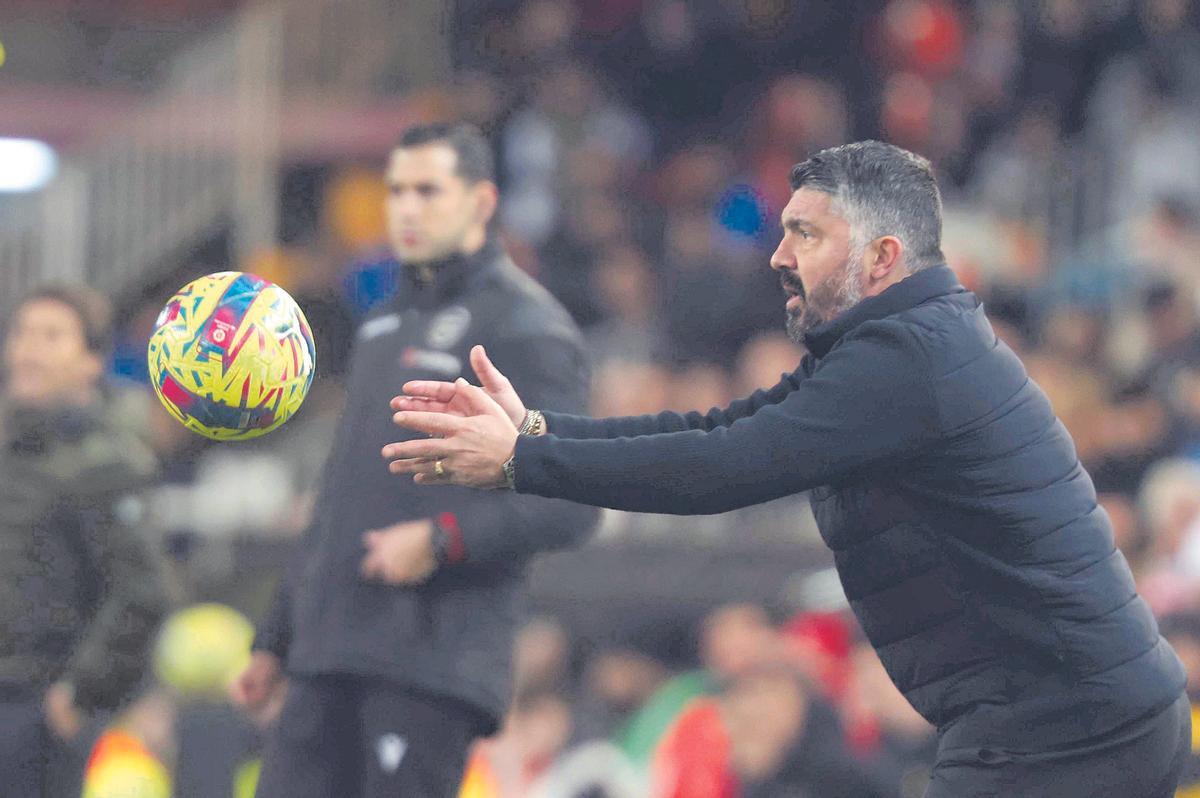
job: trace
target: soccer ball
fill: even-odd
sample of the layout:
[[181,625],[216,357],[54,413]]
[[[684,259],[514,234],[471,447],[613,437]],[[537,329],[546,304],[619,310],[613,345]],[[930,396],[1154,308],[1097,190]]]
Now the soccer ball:
[[309,325],[297,303],[282,288],[256,275],[230,271],[207,275],[188,284],[169,301],[158,318],[148,344],[149,371],[155,391],[166,409],[190,430],[216,440],[237,440],[258,437],[278,428],[299,409],[311,385],[315,368],[315,348]]

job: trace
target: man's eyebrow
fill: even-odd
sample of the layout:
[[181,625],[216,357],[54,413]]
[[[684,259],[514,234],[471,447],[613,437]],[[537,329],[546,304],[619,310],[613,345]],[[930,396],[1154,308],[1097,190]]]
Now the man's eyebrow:
[[811,226],[808,220],[795,216],[789,216],[782,219],[782,227],[788,231],[797,232],[803,227]]

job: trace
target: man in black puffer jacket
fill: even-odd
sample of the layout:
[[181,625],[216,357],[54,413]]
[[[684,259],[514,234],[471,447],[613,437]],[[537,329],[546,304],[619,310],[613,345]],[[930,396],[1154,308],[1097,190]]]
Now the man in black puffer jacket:
[[235,687],[235,697],[252,710],[265,707],[287,673],[290,688],[268,749],[258,795],[283,798],[381,796],[444,798],[456,794],[471,741],[494,730],[509,704],[512,638],[521,616],[525,568],[535,553],[580,542],[593,528],[597,511],[562,501],[462,490],[434,493],[395,483],[379,460],[380,447],[395,436],[387,403],[408,379],[456,378],[465,370],[469,342],[484,339],[512,373],[514,383],[554,407],[576,412],[584,408],[588,382],[580,335],[562,306],[511,262],[489,230],[496,203],[489,148],[479,132],[469,127],[431,126],[409,130],[392,153],[387,170],[389,237],[405,268],[398,296],[369,316],[359,328],[347,384],[347,399],[308,534],[301,544],[300,563],[281,588],[275,606],[260,626],[253,661]]
[[[519,435],[513,420],[525,417],[525,405],[481,359],[484,390],[460,383],[410,386],[411,398],[397,398],[398,424],[445,436],[384,447],[394,472],[416,474],[419,482],[515,487],[516,491],[633,511],[713,514],[812,488],[815,514],[857,618],[898,688],[941,735],[929,797],[1016,796],[1024,798],[1169,798],[1191,742],[1182,668],[1141,598],[1069,435],[1016,356],[995,336],[980,304],[941,261],[941,198],[927,161],[891,145],[866,142],[823,151],[792,170],[792,197],[783,213],[784,236],[771,261],[788,293],[789,330],[809,351],[794,374],[722,411],[597,420],[544,413],[543,436]],[[441,460],[443,477],[431,473],[429,458]],[[441,414],[447,403],[466,419]]]

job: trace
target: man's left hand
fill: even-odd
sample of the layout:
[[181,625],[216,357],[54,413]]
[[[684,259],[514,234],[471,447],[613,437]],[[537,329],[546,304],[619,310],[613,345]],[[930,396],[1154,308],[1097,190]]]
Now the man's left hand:
[[470,414],[462,417],[437,412],[403,411],[395,413],[394,420],[397,425],[437,437],[388,444],[382,450],[383,458],[390,460],[389,469],[393,474],[413,474],[415,483],[431,485],[456,485],[479,488],[496,488],[506,485],[502,464],[513,455],[519,431],[501,406],[484,391],[460,378],[455,384]]
[[364,533],[363,540],[367,553],[360,566],[361,575],[367,579],[381,581],[391,585],[400,586],[419,584],[427,580],[438,566],[433,544],[434,526],[431,520],[408,522]]

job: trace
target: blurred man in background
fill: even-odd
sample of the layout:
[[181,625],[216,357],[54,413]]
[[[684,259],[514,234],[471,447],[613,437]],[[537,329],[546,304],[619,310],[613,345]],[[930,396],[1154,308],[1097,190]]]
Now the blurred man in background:
[[843,740],[843,733],[834,709],[819,699],[816,693],[788,667],[772,664],[753,669],[730,684],[720,698],[721,712],[727,730],[730,762],[740,785],[742,798],[784,798],[797,795],[819,795],[823,798],[891,798],[895,793],[852,757]]
[[535,553],[579,541],[592,529],[597,512],[562,502],[459,490],[435,494],[396,484],[378,462],[378,449],[394,436],[387,403],[406,381],[419,378],[453,379],[464,373],[469,343],[482,338],[519,385],[550,407],[578,410],[584,407],[588,384],[580,334],[562,307],[511,263],[491,229],[497,201],[490,150],[480,132],[468,126],[428,126],[405,132],[388,161],[386,214],[391,247],[405,268],[399,296],[370,315],[359,328],[347,385],[347,400],[310,529],[300,551],[302,566],[283,583],[273,609],[261,625],[252,662],[235,687],[235,697],[253,712],[266,709],[288,675],[288,691],[274,738],[266,751],[259,795],[268,798],[316,796],[450,796],[458,788],[471,741],[495,731],[509,704],[511,651],[522,599],[524,567]]
[[138,528],[143,511],[138,492],[156,472],[153,455],[120,419],[102,381],[110,343],[110,312],[103,298],[82,288],[48,287],[27,296],[14,311],[5,340],[3,401],[0,410],[0,783],[5,798],[69,793],[83,762],[72,760],[70,744],[77,741],[86,749],[84,729],[127,699],[143,675],[148,645],[168,604],[159,560]]

